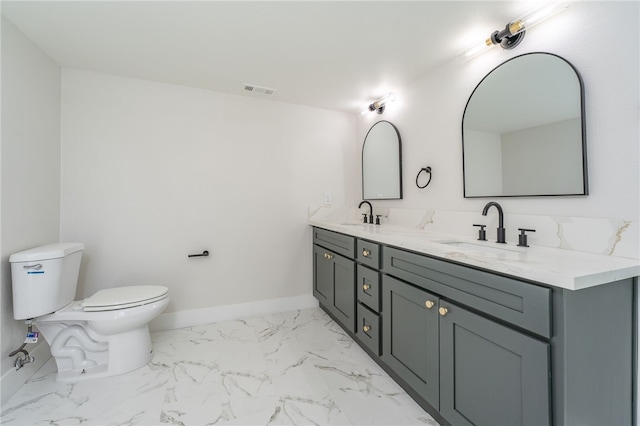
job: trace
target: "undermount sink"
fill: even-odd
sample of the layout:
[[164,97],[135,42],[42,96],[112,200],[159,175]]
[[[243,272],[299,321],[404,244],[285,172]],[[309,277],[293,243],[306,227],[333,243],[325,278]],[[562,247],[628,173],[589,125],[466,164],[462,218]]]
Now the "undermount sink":
[[460,248],[464,250],[470,250],[478,252],[505,255],[516,255],[523,252],[523,250],[519,248],[511,246],[506,246],[497,244],[493,245],[489,245],[489,242],[485,243],[477,243],[465,241],[453,240],[448,241],[440,241],[437,243]]

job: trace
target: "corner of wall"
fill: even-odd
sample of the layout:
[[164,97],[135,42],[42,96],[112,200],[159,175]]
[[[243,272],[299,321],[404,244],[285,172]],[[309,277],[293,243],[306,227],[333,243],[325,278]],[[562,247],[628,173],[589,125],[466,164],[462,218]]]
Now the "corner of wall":
[[12,308],[11,275],[8,258],[12,253],[42,244],[60,241],[60,129],[61,99],[61,67],[7,19],[2,15],[1,25],[2,97],[2,116],[1,159],[2,179],[0,223],[0,275],[1,289],[0,304],[2,341],[0,355],[0,389],[3,403],[50,357],[47,344],[43,341],[30,352],[35,355],[36,361],[16,371],[13,365],[14,361],[7,356],[24,338],[24,324],[13,319]]

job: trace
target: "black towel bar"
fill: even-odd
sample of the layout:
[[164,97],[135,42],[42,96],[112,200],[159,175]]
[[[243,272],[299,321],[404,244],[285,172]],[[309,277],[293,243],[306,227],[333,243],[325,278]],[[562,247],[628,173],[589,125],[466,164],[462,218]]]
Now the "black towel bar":
[[194,257],[204,257],[209,256],[209,251],[205,250],[202,254],[189,254],[188,256],[189,258]]

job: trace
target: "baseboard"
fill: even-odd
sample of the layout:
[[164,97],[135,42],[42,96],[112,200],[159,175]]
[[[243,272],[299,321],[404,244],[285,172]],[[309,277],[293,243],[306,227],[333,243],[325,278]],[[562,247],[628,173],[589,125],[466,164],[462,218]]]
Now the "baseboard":
[[153,332],[189,327],[197,325],[233,320],[259,315],[316,307],[318,306],[318,301],[310,294],[306,295],[274,299],[231,305],[162,314],[150,323],[150,330]]
[[17,392],[19,388],[27,382],[38,370],[46,362],[51,358],[50,350],[49,347],[44,340],[32,348],[28,348],[30,355],[35,358],[35,362],[24,365],[21,369],[17,370],[14,367],[4,374],[0,379],[0,398],[2,405],[13,395]]

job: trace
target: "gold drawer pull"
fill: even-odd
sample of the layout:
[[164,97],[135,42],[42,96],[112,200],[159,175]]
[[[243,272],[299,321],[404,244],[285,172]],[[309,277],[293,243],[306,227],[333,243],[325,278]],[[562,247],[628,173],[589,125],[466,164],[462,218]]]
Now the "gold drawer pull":
[[371,253],[369,250],[363,249],[362,254],[365,257],[369,257]]
[[325,253],[324,255],[325,259],[329,260],[333,258],[333,255],[328,253]]
[[428,299],[425,303],[425,305],[427,309],[431,309],[435,304],[433,301],[429,300]]
[[363,331],[366,333],[367,332],[369,332],[371,327],[367,325],[364,325],[363,327]]
[[362,286],[364,291],[366,291],[370,289],[371,287],[371,286],[367,284],[363,284],[363,286]]
[[442,308],[439,308],[439,313],[441,316],[445,316],[448,312],[448,309],[444,307],[440,307]]

